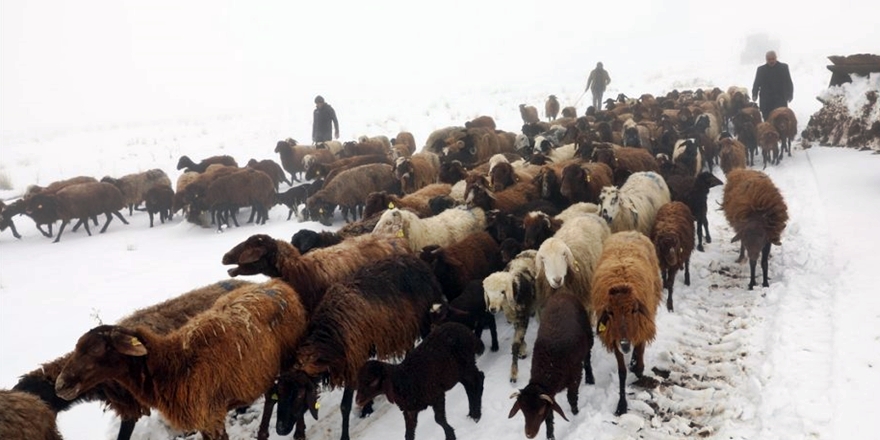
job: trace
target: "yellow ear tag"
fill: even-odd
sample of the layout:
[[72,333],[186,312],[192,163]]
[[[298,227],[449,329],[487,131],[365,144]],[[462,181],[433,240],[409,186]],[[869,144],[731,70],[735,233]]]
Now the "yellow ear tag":
[[406,237],[402,229],[397,232],[397,237],[402,238]]
[[316,410],[319,409],[320,409],[320,402],[316,402],[314,406]]
[[280,398],[279,397],[277,393],[273,393],[271,396],[271,399],[275,401],[276,401]]
[[143,344],[135,337],[131,337],[131,338],[130,342],[132,346],[140,346]]
[[605,332],[606,329],[606,325],[603,323],[599,323],[598,330],[599,333],[601,333]]
[[683,253],[683,248],[680,247],[679,249],[679,253]]
[[586,182],[589,182],[587,183],[591,182],[591,175],[588,174],[586,177]]
[[574,271],[579,273],[580,270],[579,265],[577,261],[575,261],[574,264]]
[[394,206],[393,202],[389,202],[388,207],[388,209],[394,209],[395,206]]

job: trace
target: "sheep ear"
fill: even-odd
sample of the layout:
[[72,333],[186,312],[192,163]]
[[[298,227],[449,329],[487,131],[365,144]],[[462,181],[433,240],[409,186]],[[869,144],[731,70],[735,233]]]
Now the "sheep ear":
[[604,333],[607,327],[607,323],[609,319],[609,315],[607,311],[603,311],[597,323],[597,334],[599,334]]
[[549,403],[554,411],[558,413],[564,420],[569,421],[561,408],[557,402],[553,398],[546,394],[543,394],[539,396],[543,400]]
[[[517,400],[514,404],[509,413],[508,418],[513,418],[516,414],[521,409],[519,401]],[[516,396],[511,396],[514,397]]]
[[318,398],[316,389],[310,389],[307,391],[306,398],[309,412],[315,420],[318,420],[318,411],[320,408],[320,404],[317,399]]
[[246,264],[253,263],[258,261],[264,256],[266,252],[265,248],[260,247],[258,248],[250,247],[243,252],[239,257],[237,264]]
[[732,239],[731,238],[731,242],[736,242],[740,240],[741,238],[739,233],[736,233]]
[[115,349],[122,354],[129,356],[144,356],[148,353],[146,348],[138,338],[132,335],[115,330],[111,331],[111,339]]

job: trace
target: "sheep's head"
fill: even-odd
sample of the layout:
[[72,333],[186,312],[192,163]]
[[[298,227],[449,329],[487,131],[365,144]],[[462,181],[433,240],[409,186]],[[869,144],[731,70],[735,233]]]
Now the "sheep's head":
[[499,243],[507,239],[512,239],[512,237],[522,237],[522,224],[514,215],[502,213],[498,210],[490,210],[486,212],[486,231]]
[[409,237],[409,220],[406,215],[400,209],[394,208],[395,209],[390,209],[383,213],[372,232],[374,234],[388,234],[400,237]]
[[36,194],[27,201],[23,212],[39,223],[50,223],[55,221],[58,217],[58,211],[57,200],[53,194]]
[[700,187],[707,191],[711,188],[717,186],[723,185],[723,182],[717,177],[713,174],[707,171],[702,171],[697,177],[695,183],[695,187]]
[[499,249],[502,263],[506,264],[516,258],[519,253],[523,251],[523,246],[516,239],[512,238],[507,238],[500,242]]
[[[386,393],[386,389],[390,389],[390,366],[382,362],[374,360],[370,360],[365,363],[358,372],[358,384],[356,392],[356,405],[363,406],[378,396]],[[394,403],[393,396],[385,394],[393,404]]]
[[[180,170],[186,168],[193,167],[195,164],[188,156],[184,155],[179,158],[179,159],[176,170]],[[278,147],[276,147],[276,152],[278,151]]]
[[439,175],[439,181],[443,183],[454,184],[457,182],[466,178],[468,174],[460,160],[454,160],[441,162],[441,165]]
[[496,272],[483,279],[484,298],[486,305],[487,311],[494,314],[501,310],[504,303],[515,304],[514,293],[514,276],[508,272]]
[[[289,149],[291,145],[285,140],[281,140],[279,141],[278,141],[274,150],[275,153],[281,153],[285,150]],[[178,169],[182,169],[179,166],[178,164]]]
[[603,145],[598,147],[594,148],[591,160],[594,162],[603,163],[607,164],[614,171],[617,167],[617,159],[613,150],[614,149]]
[[490,170],[489,177],[493,191],[501,191],[517,182],[517,177],[511,164],[507,162],[502,162],[497,164]]
[[515,136],[514,145],[515,150],[520,152],[532,148],[532,143],[529,138],[529,137],[521,133],[520,133]]
[[535,258],[536,268],[539,273],[543,273],[547,281],[551,288],[556,289],[560,288],[565,282],[565,278],[569,271],[580,271],[579,266],[570,248],[561,240],[554,237],[550,237],[540,246]]
[[395,177],[400,183],[401,188],[406,192],[414,186],[414,168],[410,158],[398,158],[395,163],[394,171]]
[[633,345],[651,340],[655,332],[655,326],[652,312],[641,302],[635,296],[630,285],[622,284],[610,288],[608,304],[604,309],[598,312],[599,318],[597,322],[597,333],[606,347],[613,348],[624,354],[628,354]]
[[599,203],[600,215],[610,224],[620,212],[620,204],[621,206],[619,188],[611,186],[607,186],[601,189],[599,196]]
[[533,180],[533,182],[539,189],[541,198],[546,199],[552,199],[559,191],[559,180],[554,171],[549,168],[543,168]]
[[452,197],[448,196],[437,196],[429,199],[429,206],[432,214],[435,215],[439,214],[447,209],[451,208],[455,206],[456,202]]
[[542,135],[539,135],[534,138],[534,145],[533,149],[534,153],[539,153],[548,154],[553,148],[553,146],[549,139]]
[[307,171],[315,164],[316,160],[315,156],[310,154],[303,156],[302,162],[304,170]]
[[308,412],[317,420],[319,407],[318,398],[318,385],[315,380],[306,375],[301,371],[295,370],[291,372],[284,372],[279,376],[276,387],[277,403],[277,413],[276,430],[279,435],[286,436],[292,431],[298,418]]
[[222,264],[227,265],[238,265],[228,270],[230,276],[263,274],[270,277],[280,277],[281,273],[277,267],[278,244],[275,239],[267,235],[262,234],[258,234],[250,237],[243,242],[234,247],[223,256],[222,260]]
[[629,127],[625,127],[623,133],[623,145],[631,147],[641,147],[641,140],[638,129],[635,125]]
[[482,182],[472,186],[465,191],[465,202],[468,208],[479,207],[486,211],[491,210],[494,203],[495,196]]
[[511,398],[516,399],[514,404],[509,413],[509,418],[512,418],[521,410],[525,418],[525,436],[530,439],[536,437],[541,426],[547,417],[548,413],[554,411],[560,415],[564,420],[569,421],[559,404],[555,401],[555,397],[548,392],[540,385],[531,382],[529,385],[519,391],[512,394]]
[[291,239],[291,244],[302,254],[304,254],[318,245],[319,238],[320,236],[318,232],[306,229],[301,229],[294,234]]
[[57,378],[55,385],[56,394],[63,399],[72,400],[84,392],[89,390],[99,383],[119,377],[127,373],[126,365],[129,357],[138,357],[147,355],[148,351],[134,331],[118,326],[103,325],[90,330],[79,339],[73,352],[64,368]]
[[665,232],[667,233],[658,233],[654,240],[658,259],[664,263],[668,267],[680,267],[684,263],[682,254],[683,250],[682,246],[678,239],[676,234]]
[[374,192],[369,194],[366,199],[363,214],[363,218],[369,218],[387,209],[392,209],[394,205],[391,201],[389,195],[384,191],[380,191],[378,192]]
[[322,197],[322,194],[316,194],[307,199],[307,207],[310,217],[318,221],[325,226],[330,226],[332,223],[333,215],[336,208],[336,204],[329,201]]
[[552,218],[544,212],[538,211],[528,213],[523,219],[524,235],[523,245],[525,249],[537,249],[545,240],[553,235],[561,226],[561,221]]

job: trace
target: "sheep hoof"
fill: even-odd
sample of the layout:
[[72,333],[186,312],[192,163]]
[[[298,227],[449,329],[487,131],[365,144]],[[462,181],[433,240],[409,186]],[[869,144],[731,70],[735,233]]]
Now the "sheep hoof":
[[497,343],[494,343],[490,348],[491,351],[493,352],[497,352],[499,349],[499,347]]
[[698,251],[700,252],[704,252],[704,249],[702,245],[698,245],[697,248]]
[[516,384],[517,382],[517,378],[515,377],[511,377],[510,379],[510,383],[512,384]]
[[627,405],[626,401],[621,399],[618,404],[615,413],[616,416],[620,416],[627,413]]
[[769,287],[769,282],[766,282],[766,281],[762,283],[762,286],[765,287]]
[[710,239],[712,238],[707,235],[705,239],[705,240],[707,244],[711,244],[712,240]]

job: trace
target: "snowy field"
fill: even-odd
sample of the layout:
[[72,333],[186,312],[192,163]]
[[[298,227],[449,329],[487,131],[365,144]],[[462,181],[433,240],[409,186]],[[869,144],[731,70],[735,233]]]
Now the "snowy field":
[[[241,165],[250,158],[278,160],[274,142],[287,136],[308,142],[313,95],[323,94],[339,113],[342,138],[412,131],[420,144],[434,128],[461,123],[483,113],[494,117],[501,129],[517,131],[522,124],[516,106],[524,101],[541,108],[547,94],[557,94],[563,106],[575,104],[596,61],[602,60],[613,79],[606,96],[666,93],[674,88],[750,86],[764,49],[741,63],[745,32],[772,29],[778,23],[759,14],[737,38],[682,40],[698,28],[691,24],[655,37],[634,22],[632,32],[601,22],[586,47],[567,54],[550,41],[545,63],[513,59],[538,43],[512,44],[525,36],[513,23],[548,30],[531,17],[542,12],[512,4],[509,23],[498,16],[486,41],[499,49],[481,60],[469,46],[483,21],[461,17],[468,30],[459,34],[413,20],[353,43],[328,35],[330,49],[284,47],[293,54],[282,66],[265,47],[291,32],[264,6],[229,6],[220,12],[189,6],[174,16],[100,1],[72,11],[68,5],[46,18],[27,5],[2,4],[0,33],[0,183],[0,200],[15,200],[29,184],[45,184],[75,175],[114,176],[160,167],[175,181],[178,156],[233,155]],[[772,248],[770,287],[747,291],[748,265],[735,263],[739,247],[721,212],[710,209],[709,220],[713,241],[691,259],[691,287],[676,280],[676,312],[658,311],[658,337],[646,350],[646,366],[671,372],[656,389],[627,386],[630,414],[614,417],[617,399],[616,363],[597,341],[592,353],[596,385],[581,385],[578,416],[562,403],[570,423],[556,418],[557,439],[673,439],[705,437],[723,439],[866,439],[880,399],[880,298],[877,294],[880,234],[873,222],[880,214],[880,154],[819,147],[803,150],[796,141],[792,157],[766,170],[787,200],[790,219],[780,247]],[[134,310],[227,277],[221,255],[255,232],[289,239],[299,228],[322,229],[320,223],[287,221],[287,208],[273,208],[266,226],[243,225],[220,233],[183,222],[180,216],[150,229],[147,213],[135,212],[128,226],[114,220],[105,234],[66,231],[58,245],[41,235],[27,216],[14,218],[22,239],[0,232],[0,388],[11,388],[21,375],[71,350],[79,336],[100,322],[111,323]],[[876,4],[854,2],[855,16],[806,5],[796,30],[770,36],[783,39],[780,60],[790,65],[795,86],[794,108],[801,130],[820,104],[815,99],[828,85],[825,55],[877,51],[880,34],[869,18],[880,15]],[[486,373],[482,420],[467,420],[464,389],[456,386],[447,396],[447,415],[459,438],[523,439],[523,416],[507,419],[514,387],[507,382],[513,329],[498,315],[500,352],[481,355],[477,366]],[[68,440],[115,439],[119,420],[96,404],[82,404],[58,416],[60,432]],[[352,418],[352,438],[370,440],[403,437],[404,425],[400,411],[380,397],[371,418]],[[337,440],[340,432],[339,391],[322,393],[320,420],[307,420],[309,440]],[[138,422],[133,440],[198,439],[170,431],[156,412]],[[231,440],[254,438],[261,401],[250,411],[227,421]],[[130,34],[131,51],[147,57],[125,60],[109,71],[102,51],[118,56],[127,46],[104,36],[119,29]],[[808,31],[824,20],[847,20],[852,32],[836,42]],[[668,8],[646,3],[641,11],[662,20],[699,7],[680,0]],[[335,18],[334,26],[348,29],[377,16],[356,6]],[[123,24],[96,23],[90,16],[126,7],[136,9]],[[417,439],[443,439],[429,410],[421,415]],[[399,41],[401,51],[413,51],[422,43],[426,52],[409,59],[389,49],[378,55],[371,43]],[[204,12],[212,34],[187,34],[187,21]],[[160,35],[171,55],[137,45]],[[228,55],[219,44],[230,44],[237,71],[215,61]],[[441,8],[429,8],[436,20],[451,20],[459,15]],[[520,388],[528,382],[529,357],[520,363]],[[432,32],[447,34],[445,40],[400,37]],[[573,40],[580,31],[567,25],[556,37]],[[41,70],[69,65],[63,80]],[[721,202],[721,186],[710,192],[710,208]],[[249,32],[242,20],[254,20],[265,33]],[[681,61],[645,45],[681,52]],[[320,33],[323,28],[310,22],[301,33]],[[333,65],[327,71],[313,64],[326,57]],[[526,339],[531,348],[538,325],[532,324]],[[233,32],[212,43],[226,24]],[[57,55],[54,67],[37,54]],[[150,26],[161,24],[170,30],[162,36]],[[628,11],[608,9],[602,16],[618,16]],[[94,25],[71,29],[73,19]],[[472,8],[490,17],[489,5]],[[581,113],[590,97],[577,102]],[[50,37],[36,37],[48,28]]]

